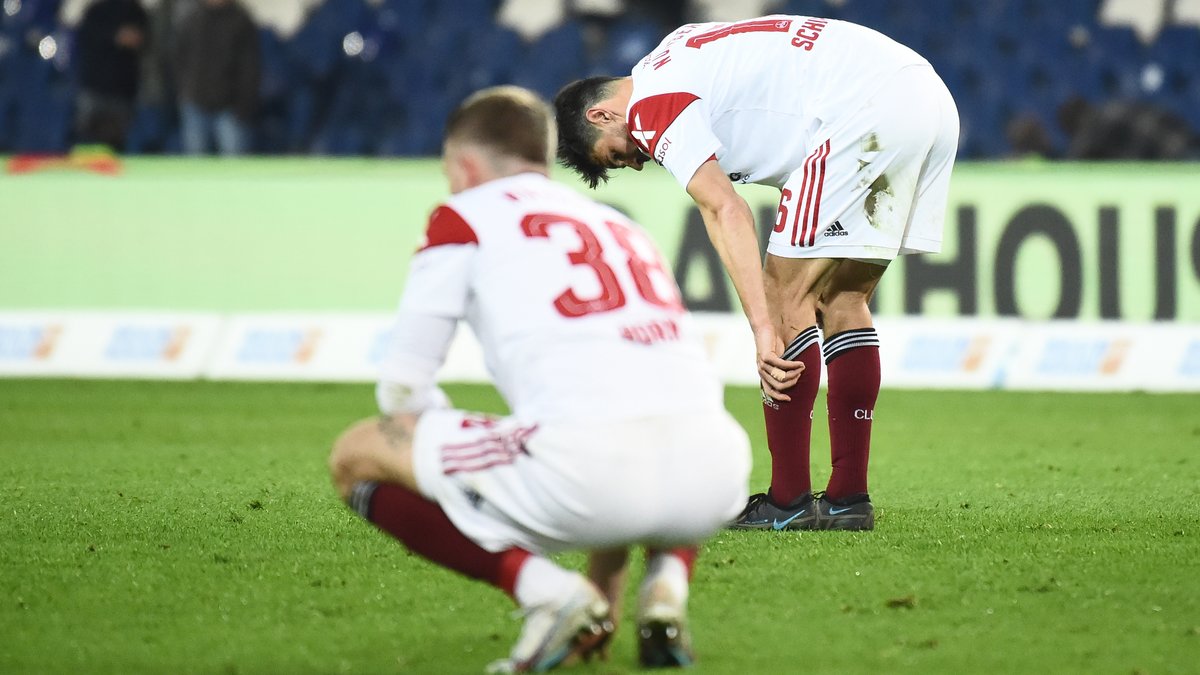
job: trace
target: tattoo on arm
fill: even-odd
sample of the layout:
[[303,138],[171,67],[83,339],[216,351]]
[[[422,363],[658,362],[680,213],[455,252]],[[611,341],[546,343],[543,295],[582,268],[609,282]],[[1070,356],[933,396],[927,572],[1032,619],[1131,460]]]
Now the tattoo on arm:
[[412,438],[411,434],[400,421],[389,415],[384,415],[379,418],[379,429],[389,446],[396,448],[406,447],[411,444]]

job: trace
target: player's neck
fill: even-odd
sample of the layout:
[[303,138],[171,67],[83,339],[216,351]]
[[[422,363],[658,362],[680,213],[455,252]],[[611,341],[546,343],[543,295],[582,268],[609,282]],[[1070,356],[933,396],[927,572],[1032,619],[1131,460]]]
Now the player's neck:
[[633,82],[631,77],[625,77],[615,83],[614,82],[613,95],[608,99],[614,108],[624,113],[628,108],[633,89]]

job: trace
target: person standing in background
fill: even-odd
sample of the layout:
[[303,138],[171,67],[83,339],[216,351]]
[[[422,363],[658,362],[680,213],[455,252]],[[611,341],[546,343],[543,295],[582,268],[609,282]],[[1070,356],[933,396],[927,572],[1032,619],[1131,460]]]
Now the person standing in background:
[[240,155],[249,151],[252,122],[257,106],[260,71],[259,39],[257,29],[247,11],[234,0],[203,0],[184,21],[178,33],[175,54],[175,76],[178,89],[183,151],[188,155],[210,154],[214,143],[219,153],[226,156]]
[[117,151],[122,151],[135,113],[140,73],[139,60],[147,42],[148,16],[137,0],[99,0],[88,8],[80,24],[76,41],[79,59],[79,88],[76,100],[75,132],[77,142],[105,144]]

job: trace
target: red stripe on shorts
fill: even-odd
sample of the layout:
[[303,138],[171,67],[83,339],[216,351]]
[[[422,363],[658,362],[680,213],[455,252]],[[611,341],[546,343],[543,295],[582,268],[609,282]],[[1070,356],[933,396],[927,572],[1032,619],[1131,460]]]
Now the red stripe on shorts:
[[813,153],[805,160],[803,177],[801,186],[797,193],[798,201],[795,205],[795,211],[792,226],[791,245],[797,245],[797,229],[800,219],[802,210],[801,207],[804,201],[804,194],[809,182],[810,172],[810,166],[813,160],[815,153]]
[[802,186],[801,200],[804,206],[803,213],[803,221],[798,242],[792,242],[802,246],[811,245],[811,242],[806,245],[806,240],[811,239],[810,228],[815,232],[816,224],[810,214],[814,214],[819,208],[814,208],[813,204],[814,192],[819,196],[818,182],[823,181],[825,161],[829,148],[829,142],[827,141],[811,154],[806,165],[806,189]]
[[510,464],[520,455],[527,452],[523,442],[537,429],[536,425],[532,427],[520,428],[506,434],[491,434],[483,438],[468,442],[442,446],[442,474],[449,475],[456,473],[478,471],[502,464]]
[[830,151],[830,142],[828,139],[824,145],[824,152],[821,156],[819,170],[819,176],[816,181],[817,189],[812,222],[812,228],[809,235],[808,247],[814,246],[816,232],[819,226],[819,216],[820,206],[826,167],[826,160]]

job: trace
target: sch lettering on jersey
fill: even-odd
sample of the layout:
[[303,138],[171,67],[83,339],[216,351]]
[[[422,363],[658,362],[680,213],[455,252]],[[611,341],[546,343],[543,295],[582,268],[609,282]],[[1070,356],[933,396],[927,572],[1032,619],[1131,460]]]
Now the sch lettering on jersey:
[[435,209],[429,219],[424,241],[418,249],[419,252],[438,246],[452,244],[478,244],[478,238],[469,224],[454,209],[443,205]]
[[[686,108],[699,99],[695,94],[682,92],[677,92],[651,96],[638,101],[630,107],[630,134],[640,148],[649,156],[661,163],[660,153],[657,149],[663,134]],[[664,157],[666,148],[662,150]]]
[[792,40],[792,45],[803,49],[810,52],[814,47],[817,40],[828,23],[828,20],[812,18],[805,21],[796,32],[796,36]]

